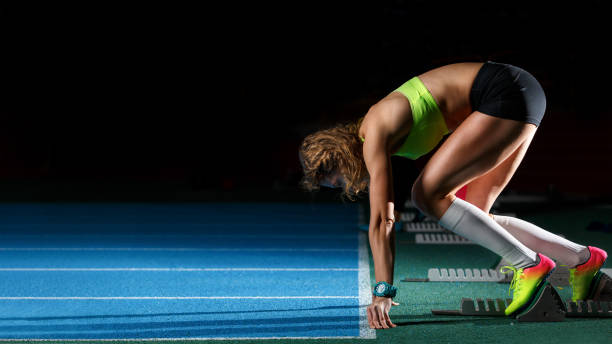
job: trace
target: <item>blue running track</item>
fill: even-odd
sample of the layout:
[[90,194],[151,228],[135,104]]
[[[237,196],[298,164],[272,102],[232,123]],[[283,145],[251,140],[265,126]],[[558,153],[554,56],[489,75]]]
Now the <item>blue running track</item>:
[[188,204],[0,204],[0,340],[17,339],[43,340],[54,339],[152,339],[337,338],[374,338],[376,333],[367,326],[365,308],[370,300],[367,236],[357,229],[357,209],[355,205],[329,204]]

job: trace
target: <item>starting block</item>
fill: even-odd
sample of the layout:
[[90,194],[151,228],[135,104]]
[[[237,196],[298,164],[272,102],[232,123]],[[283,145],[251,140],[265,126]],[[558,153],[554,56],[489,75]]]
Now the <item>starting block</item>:
[[[610,302],[612,307],[612,279],[609,274],[612,270],[612,269],[601,269],[595,276],[591,285],[588,297],[589,299],[601,301]],[[610,307],[609,309],[611,312],[612,310]]]
[[428,271],[428,278],[406,278],[400,281],[405,282],[488,282],[509,283],[512,278],[512,274],[503,274],[497,270],[489,269],[474,269],[430,268]]
[[428,270],[428,277],[429,281],[467,282],[497,282],[510,281],[512,276],[501,272],[489,269],[437,269],[433,268]]
[[[459,268],[455,269],[451,268],[429,268],[427,279],[418,279],[406,278],[401,281],[406,282],[484,282],[509,283],[512,279],[513,275],[512,270],[504,274],[494,269],[463,269]],[[556,287],[560,287],[569,286],[569,269],[557,267],[551,274],[548,280],[550,284]]]
[[[548,322],[563,321],[566,315],[565,307],[560,297],[554,288],[546,281],[533,298],[531,302],[523,309],[518,311],[515,317],[519,322],[528,322],[539,321]],[[432,310],[432,314],[441,315],[483,316],[505,316],[504,312],[506,308],[510,303],[512,299],[494,299],[487,299],[486,302],[481,299],[476,299],[476,306],[473,300],[468,298],[463,298],[461,302],[461,307],[459,311],[437,310]]]
[[436,222],[432,222],[426,221],[428,222],[408,222],[403,225],[403,231],[408,232],[450,232],[441,226]]
[[[576,302],[569,301],[564,303],[553,286],[547,280],[528,304],[517,312],[515,317],[518,322],[549,322],[562,321],[566,318],[573,317],[612,317],[612,278],[599,271],[593,281],[588,300],[580,300]],[[462,298],[459,310],[432,310],[432,314],[437,315],[482,316],[505,316],[504,311],[512,299],[478,299]]]
[[553,271],[549,277],[548,280],[553,287],[563,287],[568,286],[570,285],[569,278],[570,273],[569,272],[569,267],[568,267],[564,265],[557,265],[557,267]]
[[[427,278],[405,278],[400,281],[405,282],[485,282],[508,283],[512,280],[513,272],[509,271],[505,273],[500,273],[500,268],[505,265],[511,265],[502,259],[493,269],[463,268],[429,268]],[[569,286],[569,268],[566,266],[558,265],[548,278],[548,282],[555,287],[562,287]],[[601,270],[605,272],[606,268]],[[612,295],[610,295],[611,300],[612,302]],[[612,279],[609,283],[612,283]]]
[[420,233],[415,235],[415,242],[418,244],[474,244],[467,239],[462,237],[455,234],[436,234]]
[[512,279],[512,275],[504,274],[498,271],[490,269],[443,269],[432,268],[428,270],[428,281],[437,282],[508,282]]

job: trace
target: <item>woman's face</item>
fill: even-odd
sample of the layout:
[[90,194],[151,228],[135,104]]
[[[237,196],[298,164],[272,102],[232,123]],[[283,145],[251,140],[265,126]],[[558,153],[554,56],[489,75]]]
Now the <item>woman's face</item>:
[[328,175],[320,181],[320,185],[323,186],[331,188],[335,188],[342,187],[344,186],[345,182],[342,176],[339,172],[335,171],[332,174]]

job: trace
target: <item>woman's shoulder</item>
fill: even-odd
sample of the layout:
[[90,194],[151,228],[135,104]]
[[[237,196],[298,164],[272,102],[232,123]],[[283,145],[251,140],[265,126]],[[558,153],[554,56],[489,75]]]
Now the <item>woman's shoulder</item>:
[[384,98],[371,107],[361,123],[358,133],[361,138],[366,138],[369,132],[376,132],[377,135],[383,135],[389,138],[392,142],[396,140],[398,136],[403,136],[408,133],[412,124],[412,119],[409,102],[405,96],[398,92],[393,92]]

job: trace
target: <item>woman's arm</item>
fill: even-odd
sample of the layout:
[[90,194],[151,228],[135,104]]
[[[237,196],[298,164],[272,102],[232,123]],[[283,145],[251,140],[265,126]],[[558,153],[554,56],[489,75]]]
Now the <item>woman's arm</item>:
[[389,284],[393,284],[394,262],[395,258],[394,203],[390,157],[387,148],[387,144],[383,134],[370,132],[364,146],[364,158],[370,177],[369,193],[370,205],[369,241],[373,256],[376,281],[385,281]]
[[[394,209],[390,158],[387,150],[385,141],[382,137],[376,138],[370,133],[364,144],[364,157],[370,176],[370,182],[369,189],[371,214],[368,235],[374,261],[375,277],[377,282],[384,281],[393,285],[395,250]],[[398,305],[389,298],[373,296],[371,305],[367,309],[370,327],[379,329],[397,327],[392,322],[388,314],[392,305]]]

